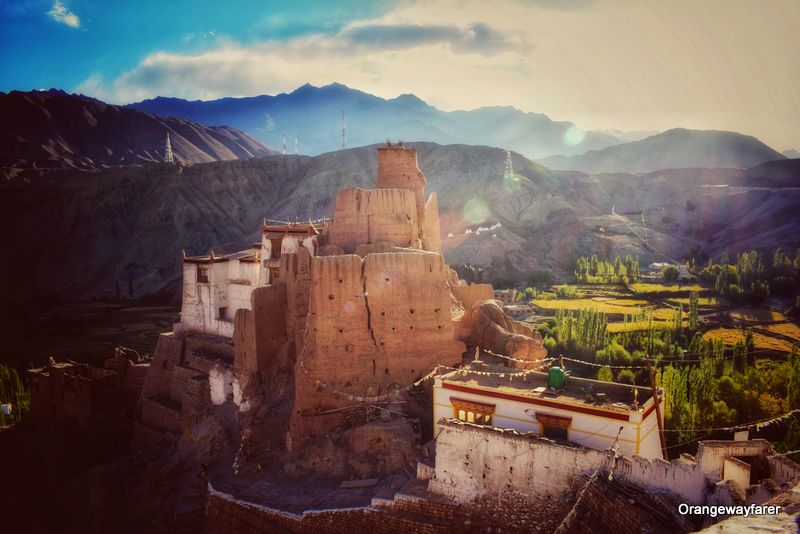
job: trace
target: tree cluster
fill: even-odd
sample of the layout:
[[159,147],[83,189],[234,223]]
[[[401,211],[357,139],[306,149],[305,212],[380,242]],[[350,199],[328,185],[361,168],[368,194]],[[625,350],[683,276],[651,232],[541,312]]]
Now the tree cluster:
[[0,426],[4,426],[19,421],[28,413],[29,409],[30,400],[28,392],[24,386],[16,370],[3,364],[0,364],[0,404],[11,404],[11,413],[5,416],[0,410]]
[[734,264],[727,255],[723,255],[717,264],[710,259],[700,274],[701,281],[712,283],[719,294],[734,302],[758,303],[770,295],[771,291],[787,292],[800,288],[800,248],[793,259],[787,256],[780,248],[773,253],[771,262],[765,260],[764,255],[754,250],[738,254]]
[[601,260],[595,254],[589,258],[584,256],[579,257],[576,263],[576,267],[575,276],[578,282],[585,283],[621,283],[625,284],[632,283],[638,280],[640,273],[638,257],[626,256],[623,262],[617,255],[612,262]]

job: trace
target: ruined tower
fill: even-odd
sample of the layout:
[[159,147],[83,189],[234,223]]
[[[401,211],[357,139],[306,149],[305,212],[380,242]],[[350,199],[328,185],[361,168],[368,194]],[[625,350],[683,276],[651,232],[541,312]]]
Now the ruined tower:
[[402,142],[395,144],[387,143],[387,145],[378,148],[378,165],[376,185],[376,189],[406,189],[414,192],[416,199],[419,226],[423,228],[425,219],[425,207],[424,192],[426,184],[425,176],[418,167],[417,150],[406,146]]

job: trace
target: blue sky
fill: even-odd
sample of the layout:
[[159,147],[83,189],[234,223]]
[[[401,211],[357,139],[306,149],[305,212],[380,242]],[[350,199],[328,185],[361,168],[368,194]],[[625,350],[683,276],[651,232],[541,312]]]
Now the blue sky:
[[510,105],[525,111],[546,113],[555,120],[569,120],[586,129],[657,131],[675,127],[728,130],[754,135],[779,150],[800,146],[800,31],[800,2],[796,0],[435,0],[328,0],[238,1],[0,0],[3,29],[0,36],[0,91],[57,87],[121,105],[161,95],[200,100],[289,92],[308,82],[316,86],[337,82],[387,98],[410,92],[443,110],[468,109],[491,105]]
[[57,3],[64,9],[57,9],[53,0],[0,0],[0,14],[5,24],[0,36],[0,91],[58,87],[72,91],[93,74],[100,73],[111,78],[133,68],[149,54],[157,50],[167,50],[178,53],[194,53],[209,49],[222,40],[229,39],[245,44],[272,39],[283,40],[311,33],[333,34],[355,18],[375,15],[390,9],[392,2],[367,2],[356,0],[337,2],[316,2],[305,0],[156,1],[148,0],[125,2],[117,0],[63,0]]

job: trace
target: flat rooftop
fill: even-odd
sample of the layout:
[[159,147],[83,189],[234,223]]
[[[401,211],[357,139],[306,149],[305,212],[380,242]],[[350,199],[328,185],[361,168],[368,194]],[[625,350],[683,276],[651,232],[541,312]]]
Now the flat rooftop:
[[640,411],[646,402],[652,398],[651,388],[600,381],[569,376],[565,388],[557,391],[550,390],[547,386],[547,373],[510,368],[502,365],[491,365],[478,360],[472,362],[463,368],[441,376],[441,382],[459,386],[519,397],[534,398],[583,407],[599,407],[603,409],[627,414],[634,410],[634,391],[638,392],[636,398]]

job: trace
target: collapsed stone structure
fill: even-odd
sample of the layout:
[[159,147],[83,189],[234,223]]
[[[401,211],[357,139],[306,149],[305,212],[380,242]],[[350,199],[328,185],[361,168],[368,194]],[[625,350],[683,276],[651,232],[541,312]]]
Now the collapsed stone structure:
[[[433,193],[425,200],[426,178],[418,168],[416,151],[401,144],[379,147],[376,189],[347,189],[337,194],[332,221],[263,225],[261,243],[238,253],[184,257],[184,284],[181,320],[174,332],[161,337],[142,397],[143,414],[139,434],[180,433],[182,421],[204,407],[233,403],[242,414],[256,414],[265,406],[281,406],[270,411],[270,422],[246,420],[250,446],[243,448],[236,465],[246,465],[269,425],[271,440],[281,431],[286,452],[296,454],[313,441],[367,422],[371,417],[353,417],[369,406],[387,420],[400,413],[403,424],[411,428],[422,412],[408,396],[409,387],[439,367],[460,364],[465,353],[480,346],[534,365],[546,355],[539,334],[506,316],[493,300],[491,285],[466,285],[446,264],[442,255],[437,196]],[[384,435],[388,448],[400,447]]]

